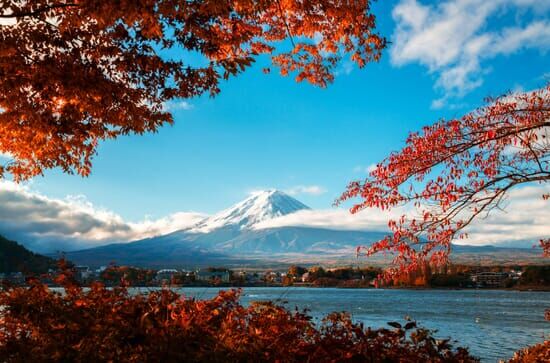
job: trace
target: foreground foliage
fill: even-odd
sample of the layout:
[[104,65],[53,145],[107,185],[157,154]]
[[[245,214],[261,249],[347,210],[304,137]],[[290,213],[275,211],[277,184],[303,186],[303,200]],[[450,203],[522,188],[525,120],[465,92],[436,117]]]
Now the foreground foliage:
[[550,339],[544,342],[521,350],[515,353],[513,358],[508,363],[541,363],[550,362]]
[[464,348],[453,349],[447,340],[438,341],[432,337],[431,332],[410,322],[403,326],[397,323],[389,323],[393,328],[374,330],[352,322],[350,315],[343,313],[332,313],[317,325],[303,312],[291,311],[271,303],[255,303],[247,307],[240,304],[238,290],[222,291],[212,300],[197,300],[183,297],[167,289],[152,291],[145,295],[131,295],[125,287],[109,289],[100,284],[95,284],[88,290],[83,290],[72,282],[69,276],[62,274],[58,281],[64,284],[65,294],[53,291],[36,281],[31,281],[30,288],[5,288],[0,294],[0,305],[5,306],[0,315],[2,328],[0,332],[0,360],[10,362],[73,361],[77,362],[100,361],[135,362],[140,361],[196,361],[218,362],[236,361],[243,362],[274,361],[295,362],[299,361],[326,362],[334,361],[355,362],[478,362]]

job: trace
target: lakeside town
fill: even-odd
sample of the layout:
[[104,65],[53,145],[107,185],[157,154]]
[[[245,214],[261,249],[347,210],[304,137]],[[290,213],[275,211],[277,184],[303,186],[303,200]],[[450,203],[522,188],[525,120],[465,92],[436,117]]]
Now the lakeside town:
[[[275,287],[280,286],[311,287],[368,288],[380,287],[427,288],[488,288],[499,289],[510,288],[543,290],[550,289],[550,265],[506,266],[479,266],[451,265],[433,270],[430,266],[425,266],[417,271],[389,282],[379,278],[383,271],[380,267],[346,267],[324,268],[320,266],[303,267],[294,265],[285,270],[233,270],[222,267],[212,267],[194,270],[166,268],[157,270],[126,266],[105,266],[95,269],[80,265],[69,265],[76,281],[86,287],[94,282],[100,282],[108,286],[113,286],[123,283],[135,287],[157,286],[181,287],[185,286],[256,287],[264,286]],[[0,273],[0,280],[18,285],[25,284],[27,276],[22,272],[12,272],[10,273]],[[55,269],[50,268],[47,274],[41,275],[43,281],[51,285],[56,284],[48,277],[56,273]]]
[[100,282],[107,286],[116,286],[122,283],[131,286],[210,286],[241,287],[271,286],[366,288],[379,287],[430,288],[506,288],[550,290],[550,264],[528,264],[484,265],[451,263],[439,267],[428,263],[420,264],[416,269],[389,282],[379,278],[384,271],[384,266],[349,266],[327,266],[308,264],[284,265],[278,268],[230,268],[222,266],[215,266],[204,268],[147,268],[136,266],[112,264],[100,267],[77,264],[63,257],[58,260],[31,252],[18,243],[0,236],[0,247],[6,252],[0,260],[0,281],[14,285],[25,285],[29,278],[37,278],[50,286],[55,286],[54,276],[60,272],[60,267],[63,263],[80,285],[88,286],[95,282]]

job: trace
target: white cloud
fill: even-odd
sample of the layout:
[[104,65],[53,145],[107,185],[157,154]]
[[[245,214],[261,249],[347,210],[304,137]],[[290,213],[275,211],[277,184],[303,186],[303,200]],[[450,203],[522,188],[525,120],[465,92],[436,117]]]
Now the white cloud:
[[18,185],[8,181],[2,181],[0,185],[0,233],[16,240],[34,250],[44,252],[79,249],[114,242],[124,242],[168,233],[192,226],[206,216],[202,214],[193,212],[185,213],[177,213],[155,220],[147,219],[137,222],[124,221],[122,217],[111,211],[96,207],[83,196],[69,196],[63,200],[51,199],[33,191],[27,186]]
[[171,112],[178,110],[189,110],[193,109],[193,105],[186,101],[172,101],[164,103],[164,111]]
[[326,189],[320,186],[316,185],[308,185],[310,186],[302,185],[298,185],[284,190],[284,192],[288,194],[293,196],[305,194],[314,195],[320,195],[326,193],[327,191]]
[[[392,14],[397,26],[392,40],[393,45],[390,51],[392,64],[399,66],[416,62],[423,64],[429,71],[437,76],[436,87],[442,90],[444,95],[432,103],[432,108],[442,108],[448,98],[462,96],[469,91],[478,87],[483,83],[483,75],[490,71],[483,62],[501,55],[508,55],[523,49],[531,48],[546,52],[550,47],[550,22],[544,16],[550,7],[550,2],[529,0],[449,0],[431,5],[424,5],[415,0],[401,0],[395,7]],[[524,24],[506,24],[503,15],[513,11],[517,14],[532,11],[533,17],[521,17],[531,21]],[[500,19],[488,26],[491,20],[496,17]],[[516,16],[516,23],[520,22]]]
[[377,165],[373,163],[367,166],[358,165],[352,170],[356,173],[359,173],[368,174],[375,170],[377,166]]
[[[505,243],[516,243],[528,247],[536,243],[541,238],[550,236],[550,201],[544,201],[542,195],[550,192],[550,184],[540,186],[530,186],[514,190],[509,195],[503,211],[493,210],[486,219],[477,219],[466,231],[469,235],[467,239],[454,241],[455,243],[477,245],[483,245]],[[342,209],[318,210],[305,210],[262,222],[256,226],[257,229],[274,228],[288,226],[312,227],[342,230],[388,231],[387,223],[390,218],[396,219],[403,215],[411,215],[411,208],[397,208],[390,211],[381,211],[377,209],[368,209],[353,215],[347,210]]]
[[446,103],[446,99],[443,97],[441,98],[439,98],[432,101],[431,105],[431,109],[441,109],[445,107]]
[[482,245],[499,243],[524,242],[526,247],[537,243],[539,238],[550,237],[550,201],[543,200],[542,195],[546,193],[550,193],[550,185],[542,185],[540,186],[529,186],[518,189],[512,190],[503,206],[503,210],[494,210],[489,214],[487,218],[478,220],[467,229],[469,235],[468,239],[458,242],[461,243]]
[[355,67],[355,63],[353,61],[349,60],[344,60],[341,64],[339,68],[335,70],[334,75],[337,77],[343,75],[350,75],[353,71]]
[[523,28],[521,27],[511,27],[504,30],[502,34],[496,36],[496,40],[495,49],[491,50],[493,54],[511,54],[523,48],[538,48],[547,50],[550,46],[550,22],[546,21],[536,21]]
[[356,214],[352,214],[347,210],[339,208],[324,210],[303,210],[290,214],[261,222],[254,227],[257,229],[274,228],[287,226],[312,227],[340,230],[365,230],[380,231],[387,230],[388,219],[397,217],[401,211],[396,209],[391,212],[384,212],[374,209],[368,209]]
[[13,156],[9,153],[4,152],[0,152],[0,159],[11,159],[12,157]]

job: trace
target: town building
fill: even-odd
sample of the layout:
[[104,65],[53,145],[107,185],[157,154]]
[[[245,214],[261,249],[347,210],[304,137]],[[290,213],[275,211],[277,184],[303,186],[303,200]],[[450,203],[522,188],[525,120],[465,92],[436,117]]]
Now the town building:
[[230,274],[229,270],[217,270],[213,271],[209,270],[200,270],[196,272],[196,279],[200,281],[215,281],[217,280],[223,282],[229,282],[230,280]]
[[478,287],[500,287],[504,286],[505,280],[509,277],[508,273],[502,272],[478,272],[480,273],[475,273],[470,276],[471,281]]
[[175,269],[162,269],[158,271],[157,272],[155,278],[158,282],[161,282],[168,283],[172,281],[174,276],[179,273],[179,271]]
[[88,266],[84,266],[80,265],[82,266],[77,266],[75,267],[76,273],[76,278],[81,281],[83,281],[91,277],[92,276],[92,272]]

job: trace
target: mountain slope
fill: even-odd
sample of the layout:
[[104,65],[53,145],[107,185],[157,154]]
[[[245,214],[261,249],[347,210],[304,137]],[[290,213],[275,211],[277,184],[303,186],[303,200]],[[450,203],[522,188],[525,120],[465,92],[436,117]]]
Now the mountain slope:
[[193,247],[181,240],[164,243],[160,243],[156,238],[152,238],[134,242],[113,244],[79,251],[69,252],[66,254],[68,259],[80,265],[86,265],[94,267],[105,266],[111,264],[135,266],[155,268],[174,268],[197,267],[237,264],[246,264],[250,262],[245,259],[226,255]]
[[47,272],[49,268],[55,267],[55,260],[32,252],[16,242],[7,239],[0,235],[0,273],[21,272],[26,272],[43,273]]
[[[177,232],[173,234],[127,243],[114,244],[90,249],[67,253],[67,257],[76,263],[94,266],[105,265],[111,262],[140,266],[196,266],[243,263],[248,264],[260,260],[271,260],[274,255],[298,254],[318,258],[326,256],[340,256],[344,255],[354,257],[356,245],[369,245],[385,234],[380,232],[338,231],[318,228],[296,227],[285,227],[260,230],[243,230],[237,234],[231,236],[227,226],[219,230],[209,233],[193,233]],[[223,234],[227,238],[220,238]]]
[[248,255],[277,253],[324,254],[334,255],[335,254],[349,254],[353,256],[358,245],[369,245],[382,237],[386,234],[382,232],[371,232],[353,231],[333,230],[321,228],[299,227],[283,227],[245,231],[236,237],[227,241],[218,243],[215,246],[217,250],[230,254],[239,254]]

